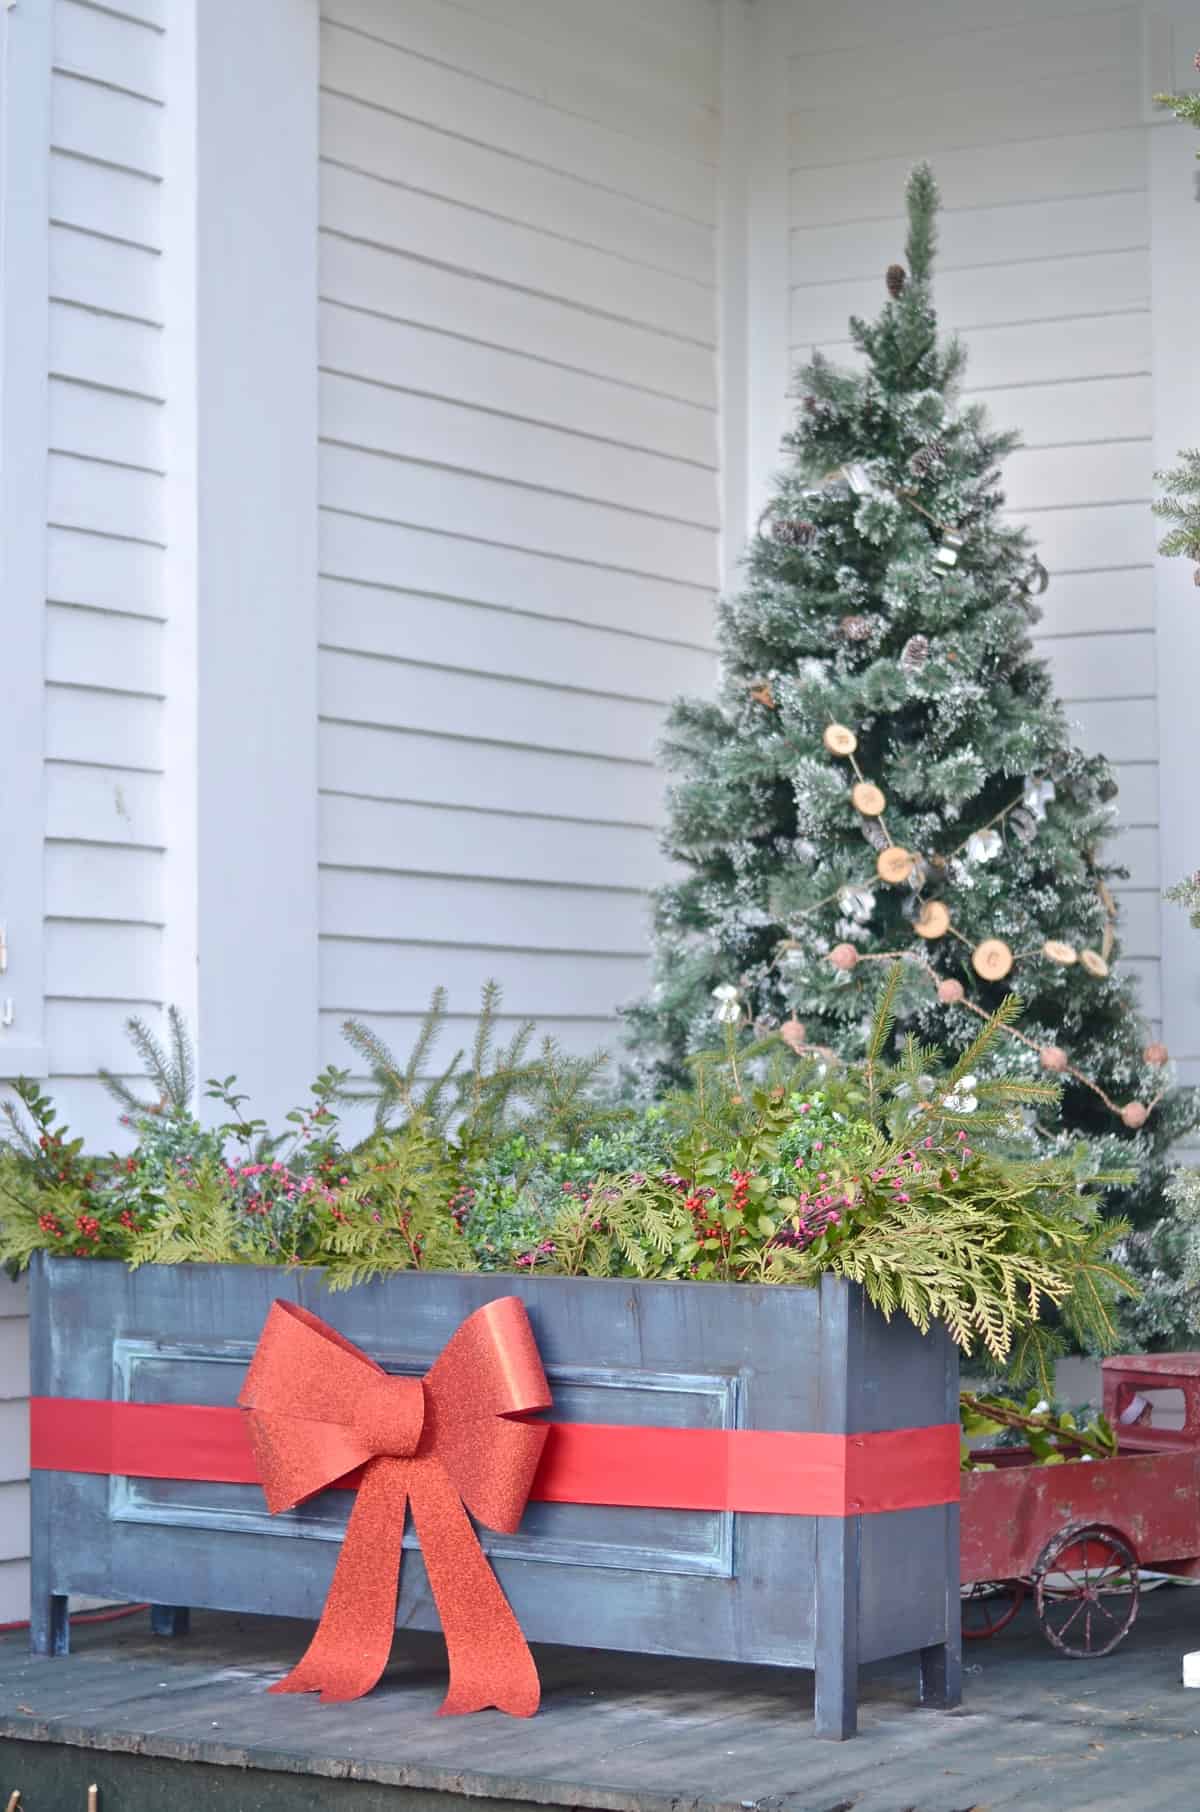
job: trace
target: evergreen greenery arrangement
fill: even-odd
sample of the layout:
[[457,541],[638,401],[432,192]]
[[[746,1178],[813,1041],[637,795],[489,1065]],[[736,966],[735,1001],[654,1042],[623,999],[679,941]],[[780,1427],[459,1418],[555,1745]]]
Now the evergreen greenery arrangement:
[[931,285],[938,197],[930,170],[920,166],[909,179],[906,264],[889,267],[880,317],[849,323],[862,368],[844,372],[817,356],[799,376],[800,408],[770,504],[747,552],[744,589],[720,606],[721,685],[717,697],[675,703],[664,751],[674,775],[666,849],[685,872],[656,895],[656,965],[653,992],[627,1011],[636,1063],[650,1088],[685,1081],[689,1056],[709,1040],[714,997],[745,1006],[743,1038],[774,1028],[796,1045],[862,1054],[877,963],[905,959],[895,1006],[901,1029],[959,1050],[1014,986],[1024,1001],[1023,1027],[1002,1038],[1003,1062],[1031,1084],[1041,1075],[1061,1080],[1061,1094],[1030,1098],[1017,1139],[1032,1153],[1074,1155],[1086,1170],[1134,1169],[1136,1180],[1109,1204],[1144,1224],[1158,1214],[1170,1145],[1197,1121],[1193,1092],[1165,1093],[1167,1055],[1139,1018],[1133,982],[1119,975],[1112,867],[1101,852],[1114,827],[1116,783],[1106,760],[1075,748],[1048,669],[1029,640],[1047,578],[1025,533],[1005,521],[998,463],[1016,442],[956,398],[964,350],[939,336]]
[[207,1084],[228,1118],[205,1129],[190,1108],[192,1059],[184,1026],[172,1015],[167,1049],[138,1021],[129,1028],[148,1068],[152,1099],[110,1083],[137,1138],[132,1154],[91,1160],[58,1124],[52,1102],[32,1084],[21,1083],[0,1154],[0,1262],[19,1269],[38,1251],[146,1262],[319,1264],[336,1287],[415,1268],[808,1285],[826,1272],[858,1282],[886,1316],[901,1311],[922,1328],[941,1320],[961,1347],[1046,1388],[1062,1336],[1043,1322],[1051,1305],[1072,1339],[1098,1349],[1113,1344],[1115,1302],[1131,1286],[1109,1251],[1123,1228],[1101,1220],[1070,1159],[1007,1156],[1001,1148],[1013,1117],[1031,1106],[1052,1111],[1054,1084],[985,1073],[993,1045],[1017,1010],[1009,999],[950,1067],[912,1037],[894,1042],[903,971],[896,964],[883,984],[862,1061],[842,1067],[793,1052],[776,1033],[745,1047],[727,1014],[724,1047],[694,1057],[691,1084],[644,1112],[607,1106],[593,1088],[599,1062],[564,1058],[551,1043],[531,1057],[528,1031],[497,1052],[491,1040],[499,993],[488,988],[472,1057],[459,1054],[439,1080],[419,1088],[445,1005],[437,994],[413,1052],[403,1065],[361,1025],[346,1034],[371,1065],[374,1128],[353,1146],[344,1143],[339,1111],[353,1096],[346,1071],[327,1068],[281,1138],[247,1114],[232,1077]]

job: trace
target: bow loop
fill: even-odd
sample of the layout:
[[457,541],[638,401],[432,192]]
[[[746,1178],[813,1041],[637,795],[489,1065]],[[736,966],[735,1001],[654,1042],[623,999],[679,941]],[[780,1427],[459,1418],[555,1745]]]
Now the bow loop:
[[541,1695],[532,1657],[466,1514],[466,1507],[492,1528],[511,1533],[519,1526],[548,1433],[548,1426],[508,1419],[550,1406],[550,1393],[524,1306],[512,1296],[486,1305],[462,1323],[424,1380],[390,1376],[342,1335],[296,1304],[274,1303],[240,1394],[270,1511],[289,1508],[362,1466],[362,1478],[321,1620],[305,1657],[272,1691],[321,1691],[323,1699],[349,1699],[371,1690],[386,1665],[394,1628],[404,1523],[410,1498],[426,1570],[447,1640],[452,1679],[443,1712],[461,1712],[494,1704],[517,1715],[533,1715]]
[[[452,1403],[457,1416],[478,1419],[519,1414],[550,1408],[552,1400],[538,1348],[522,1301],[509,1295],[484,1305],[459,1326],[426,1376],[426,1387],[438,1403]],[[463,1395],[463,1387],[469,1378],[471,1390]]]
[[549,1433],[546,1425],[506,1419],[548,1408],[553,1400],[524,1306],[517,1297],[507,1297],[487,1304],[460,1326],[426,1376],[427,1422],[435,1446],[472,1514],[491,1528],[510,1534],[518,1528]]

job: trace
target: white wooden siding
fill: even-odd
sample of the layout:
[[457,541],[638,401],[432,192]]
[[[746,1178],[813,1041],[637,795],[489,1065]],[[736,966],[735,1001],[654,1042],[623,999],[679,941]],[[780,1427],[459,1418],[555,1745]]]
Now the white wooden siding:
[[99,1067],[130,1067],[121,1025],[130,1012],[153,1013],[162,1001],[163,710],[164,405],[162,231],[165,0],[148,0],[114,9],[75,0],[55,0],[50,223],[50,356],[45,745],[47,769],[45,980],[49,1069],[55,1093],[74,1127],[105,1146],[115,1138],[113,1109],[92,1080]]
[[336,1027],[346,1014],[366,1014],[403,1046],[438,979],[450,987],[453,1031],[465,1028],[485,977],[502,980],[510,1022],[529,1013],[572,1049],[611,1039],[614,1011],[644,980],[645,892],[661,875],[662,785],[653,754],[669,698],[712,683],[712,603],[718,560],[716,313],[717,6],[710,0],[654,0],[651,5],[423,0],[324,0],[321,53],[320,321],[321,529],[320,721],[322,1057],[346,1060]]
[[885,266],[903,253],[902,191],[909,167],[922,156],[931,160],[943,194],[936,291],[944,325],[961,333],[969,350],[965,394],[986,403],[998,424],[1019,429],[1026,444],[1005,465],[1009,508],[1033,532],[1052,578],[1037,636],[1083,746],[1109,755],[1121,779],[1121,832],[1114,851],[1133,871],[1121,893],[1128,967],[1142,978],[1145,1009],[1160,1016],[1157,737],[1153,586],[1149,229],[1140,6],[1103,7],[1070,0],[1047,15],[1035,1],[901,0],[887,7],[858,0],[829,9],[809,0],[780,0],[781,30],[788,48],[787,103],[791,174],[789,257],[791,351],[798,363],[815,347],[847,359],[846,316],[878,309]]
[[15,1284],[0,1273],[0,1624],[26,1617],[28,1613],[29,1569],[28,1401],[27,1298],[25,1284]]

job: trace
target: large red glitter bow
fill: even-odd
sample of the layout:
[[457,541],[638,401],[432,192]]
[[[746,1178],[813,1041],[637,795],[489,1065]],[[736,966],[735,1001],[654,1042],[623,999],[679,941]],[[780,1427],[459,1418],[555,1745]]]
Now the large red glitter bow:
[[462,1323],[424,1379],[390,1376],[347,1339],[302,1307],[278,1300],[273,1304],[238,1399],[248,1415],[250,1435],[270,1512],[285,1511],[362,1467],[363,1472],[318,1630],[301,1661],[273,1692],[319,1691],[323,1702],[354,1699],[372,1690],[387,1664],[394,1629],[406,1508],[411,1503],[427,1575],[446,1638],[451,1684],[440,1715],[470,1712],[493,1705],[517,1716],[533,1716],[541,1698],[536,1668],[519,1625],[480,1546],[467,1510],[492,1529],[512,1533],[518,1528],[547,1437],[548,1426],[506,1419],[551,1404],[549,1389],[525,1309],[519,1299],[508,1296],[485,1305]]

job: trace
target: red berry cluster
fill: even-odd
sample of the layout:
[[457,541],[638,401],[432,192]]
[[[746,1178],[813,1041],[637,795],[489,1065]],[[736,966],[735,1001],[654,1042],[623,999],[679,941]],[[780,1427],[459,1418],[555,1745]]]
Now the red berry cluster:
[[476,1198],[476,1190],[468,1185],[461,1185],[450,1197],[448,1203],[448,1212],[458,1231],[462,1233]]
[[691,1193],[686,1197],[684,1207],[691,1214],[697,1239],[704,1240],[716,1237],[721,1238],[723,1244],[728,1244],[728,1236],[721,1227],[711,1221],[715,1192],[709,1188],[702,1188]]

